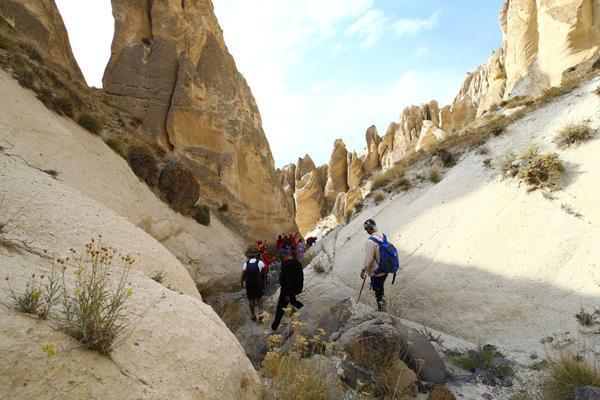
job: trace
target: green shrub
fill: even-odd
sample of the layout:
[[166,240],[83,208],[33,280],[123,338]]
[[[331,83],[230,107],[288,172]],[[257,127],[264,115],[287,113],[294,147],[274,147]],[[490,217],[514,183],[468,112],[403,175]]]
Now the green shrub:
[[165,275],[162,271],[160,271],[155,274],[155,275],[151,277],[151,279],[158,283],[162,283],[164,281]]
[[502,359],[503,355],[494,346],[490,344],[478,347],[477,351],[470,351],[460,356],[450,357],[450,361],[454,364],[470,372],[474,372],[478,369],[485,370],[489,372],[491,376],[497,378],[510,377],[514,375],[514,371],[509,362],[492,362],[496,359]]
[[[63,296],[62,300],[63,314],[61,325],[66,332],[77,340],[85,347],[106,356],[120,343],[117,339],[129,326],[126,304],[133,291],[127,282],[129,271],[135,260],[129,255],[120,257],[122,264],[118,269],[113,264],[113,259],[118,256],[115,249],[102,245],[101,239],[93,240],[86,245],[84,254],[78,255],[72,249],[74,259],[72,272],[68,266],[68,259],[58,259],[59,264],[63,265]],[[66,276],[68,268],[74,275],[75,281],[73,287],[69,287]],[[117,280],[112,279],[113,274]]]
[[568,147],[574,144],[586,141],[592,138],[592,131],[588,125],[584,121],[579,123],[575,123],[569,124],[563,127],[559,132],[557,136],[554,141],[560,147]]
[[103,127],[102,123],[92,115],[86,113],[82,113],[77,119],[77,123],[85,129],[94,134],[98,134],[102,131]]
[[75,117],[74,116],[74,106],[73,102],[69,97],[65,96],[59,96],[53,98],[51,102],[53,108],[57,113],[61,115],[65,115],[71,118]]
[[25,67],[18,69],[14,72],[15,78],[21,86],[25,88],[30,89],[34,88],[35,84],[35,76],[33,72],[29,69]]
[[[114,152],[122,156],[124,155],[124,152],[123,147],[121,142],[113,138],[108,138],[104,140],[105,144],[111,148]],[[156,180],[158,173],[158,168],[156,171]]]
[[596,319],[595,315],[586,311],[582,306],[577,314],[574,315],[574,316],[581,326],[591,326],[595,323]]
[[564,349],[556,354],[548,354],[548,361],[547,376],[543,384],[543,392],[545,400],[573,400],[576,389],[583,386],[600,386],[600,370],[597,359],[591,355],[587,357],[582,357],[567,349]]
[[195,206],[195,211],[193,215],[193,218],[199,223],[206,226],[209,226],[211,217],[210,214],[210,209],[207,205],[203,204]]

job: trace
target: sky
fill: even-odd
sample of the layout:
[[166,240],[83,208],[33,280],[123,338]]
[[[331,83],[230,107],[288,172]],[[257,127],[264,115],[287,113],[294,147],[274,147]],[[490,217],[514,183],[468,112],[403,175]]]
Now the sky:
[[[365,130],[375,124],[381,136],[391,121],[397,121],[404,106],[436,100],[442,105],[448,104],[457,93],[466,74],[485,62],[502,41],[502,34],[498,24],[498,14],[504,0],[338,0],[213,0],[216,14],[224,33],[225,41],[240,71],[246,78],[259,106],[265,132],[278,168],[308,153],[317,164],[326,163],[330,157],[335,139],[342,138],[350,151],[362,152],[365,147]],[[89,84],[100,88],[102,75],[109,58],[114,25],[109,0],[56,0],[68,30],[75,56]]]

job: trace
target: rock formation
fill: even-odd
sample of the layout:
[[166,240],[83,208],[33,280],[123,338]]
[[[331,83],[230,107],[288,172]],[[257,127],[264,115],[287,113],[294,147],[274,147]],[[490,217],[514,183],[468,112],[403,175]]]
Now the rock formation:
[[1,0],[0,5],[0,18],[2,19],[23,36],[35,44],[36,50],[46,52],[52,61],[64,69],[72,81],[84,85],[85,81],[72,52],[69,42],[67,31],[54,0]]
[[505,97],[512,97],[520,95],[538,95],[545,87],[561,85],[567,71],[574,67],[580,66],[587,70],[600,57],[600,8],[597,0],[552,0],[546,1],[524,0],[507,0],[502,9],[500,17],[500,23],[504,33],[503,47],[506,54],[505,58],[507,80]]
[[381,138],[378,134],[376,127],[373,125],[366,130],[365,136],[367,147],[366,153],[363,162],[363,170],[366,175],[371,174],[380,167],[380,163],[378,151],[379,143],[381,142]]
[[347,185],[350,190],[355,189],[359,187],[364,177],[363,162],[360,156],[356,152],[352,152],[347,154]]
[[325,188],[325,197],[330,204],[334,203],[337,197],[338,193],[342,193],[348,191],[348,182],[347,178],[348,168],[347,158],[348,152],[343,141],[340,139],[335,139],[333,151],[328,165],[327,182]]
[[325,211],[326,203],[323,190],[323,182],[318,170],[311,158],[307,155],[304,159],[299,159],[296,169],[295,194],[294,195],[296,210],[296,223],[301,234],[305,234],[313,227],[315,223],[321,219]]
[[287,201],[291,208],[295,211],[294,195],[296,186],[295,183],[296,178],[295,177],[296,167],[294,163],[283,166],[279,173],[280,183],[283,189],[286,196]]
[[210,0],[172,2],[112,0],[115,21],[115,35],[113,40],[111,58],[105,72],[103,83],[108,94],[142,122],[144,132],[165,150],[169,151],[191,170],[198,182],[203,196],[217,203],[227,204],[229,212],[248,228],[249,234],[254,237],[272,237],[278,232],[294,230],[293,211],[278,181],[271,152],[262,128],[258,108],[245,80],[237,70],[235,63],[227,49]]

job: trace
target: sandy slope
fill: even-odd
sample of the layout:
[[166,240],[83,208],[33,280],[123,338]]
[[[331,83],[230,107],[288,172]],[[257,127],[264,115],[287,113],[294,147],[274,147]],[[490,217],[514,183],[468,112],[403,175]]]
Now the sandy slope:
[[[511,126],[506,134],[489,142],[490,156],[469,153],[435,185],[428,184],[368,209],[341,230],[337,236],[334,272],[347,284],[357,290],[361,284],[358,277],[366,237],[361,224],[367,218],[374,218],[403,254],[404,268],[394,286],[387,286],[388,296],[405,304],[405,317],[474,342],[491,342],[511,348],[538,350],[542,336],[566,329],[577,332],[576,322],[572,316],[582,306],[590,308],[600,303],[600,160],[600,97],[591,92],[600,84],[599,76],[582,87],[536,111]],[[539,145],[543,150],[558,152],[567,169],[566,189],[555,194],[556,200],[547,200],[540,192],[529,193],[514,182],[500,180],[497,162],[508,148],[518,152],[532,143]],[[588,120],[597,133],[592,141],[562,152],[551,141],[564,123]],[[560,209],[564,202],[584,216],[577,218]],[[482,163],[484,157],[494,157],[493,169],[485,168]]]
[[52,169],[58,171],[58,181],[110,209],[133,224],[143,229],[160,242],[186,266],[195,282],[203,286],[211,286],[227,277],[237,281],[239,265],[243,257],[243,242],[214,217],[210,227],[203,226],[174,212],[154,195],[133,173],[123,159],[117,155],[97,137],[84,130],[68,118],[61,117],[49,111],[37,100],[32,92],[23,89],[5,71],[0,71],[0,145],[7,148],[6,153],[18,155],[32,166],[42,169]]

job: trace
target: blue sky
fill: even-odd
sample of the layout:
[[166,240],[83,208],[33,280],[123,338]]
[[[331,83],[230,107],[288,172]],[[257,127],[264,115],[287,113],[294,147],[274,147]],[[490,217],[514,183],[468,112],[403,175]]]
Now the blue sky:
[[[502,37],[498,22],[498,14],[503,0],[455,0],[451,2],[439,0],[213,0],[217,17],[223,30],[227,45],[255,95],[277,167],[293,161],[307,153],[319,164],[327,162],[335,138],[343,138],[349,149],[360,151],[364,148],[364,131],[374,123],[382,135],[390,122],[397,121],[400,113],[405,106],[435,99],[446,105],[456,93],[466,73],[487,60],[493,50],[500,46]],[[85,2],[70,0],[56,0],[69,31],[74,53],[90,85],[100,86],[102,74],[110,53],[113,25],[109,0]]]

